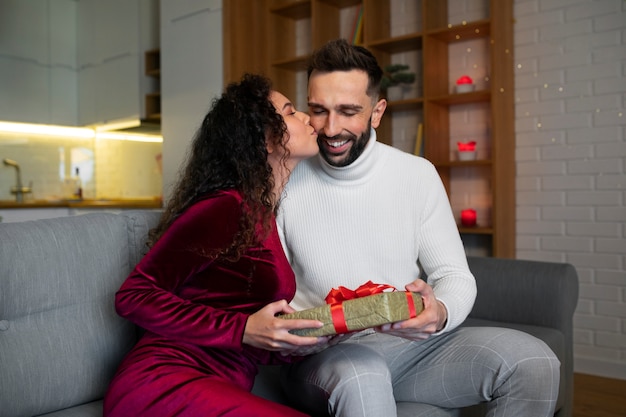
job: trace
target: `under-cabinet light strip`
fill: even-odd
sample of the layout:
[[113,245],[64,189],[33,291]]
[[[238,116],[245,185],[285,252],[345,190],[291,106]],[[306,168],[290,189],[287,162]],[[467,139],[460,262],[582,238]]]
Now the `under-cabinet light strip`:
[[159,143],[163,142],[162,136],[154,135],[137,134],[109,132],[96,132],[96,139],[101,140],[121,140],[125,141],[148,142]]
[[84,128],[64,126],[37,124],[18,123],[10,122],[0,122],[0,133],[20,133],[41,135],[50,136],[60,136],[89,139],[95,137],[95,130],[88,128]]
[[87,128],[53,125],[35,124],[8,122],[0,122],[0,134],[5,133],[18,133],[69,138],[115,140],[135,141],[144,142],[153,142],[158,143],[163,142],[162,136],[156,135],[137,134],[129,133],[106,131],[102,131],[98,128]]

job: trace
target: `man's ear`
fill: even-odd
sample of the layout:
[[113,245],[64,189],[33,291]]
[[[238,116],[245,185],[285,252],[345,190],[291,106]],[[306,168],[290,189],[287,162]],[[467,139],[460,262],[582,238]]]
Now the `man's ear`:
[[386,109],[387,101],[383,98],[378,100],[378,101],[374,106],[372,113],[371,122],[372,127],[374,128],[378,128],[383,115]]

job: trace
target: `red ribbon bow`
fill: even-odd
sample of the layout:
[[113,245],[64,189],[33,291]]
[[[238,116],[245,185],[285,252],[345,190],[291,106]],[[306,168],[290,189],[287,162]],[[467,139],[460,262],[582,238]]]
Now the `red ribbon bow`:
[[[345,319],[342,302],[381,293],[388,289],[396,291],[395,287],[385,284],[375,284],[371,280],[360,286],[355,290],[351,290],[345,287],[341,286],[332,289],[325,298],[326,303],[330,304],[332,321],[337,334],[346,333],[349,331]],[[411,319],[416,316],[416,311],[411,292],[406,291],[406,295]]]
[[384,284],[375,284],[371,280],[360,286],[355,290],[351,290],[345,287],[341,286],[332,289],[325,298],[326,304],[332,304],[367,296],[383,292],[388,288],[395,292],[395,287]]

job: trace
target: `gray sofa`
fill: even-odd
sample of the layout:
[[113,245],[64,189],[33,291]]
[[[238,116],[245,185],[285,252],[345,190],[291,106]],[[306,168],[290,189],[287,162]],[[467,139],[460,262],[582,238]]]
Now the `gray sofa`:
[[[120,214],[102,213],[18,223],[0,223],[0,414],[4,417],[37,416],[71,417],[102,416],[102,396],[118,364],[137,339],[138,329],[115,314],[113,302],[114,293],[145,251],[145,237],[149,228],[155,225],[160,213],[152,211],[133,211]],[[492,325],[519,328],[540,337],[552,347],[562,361],[562,379],[558,417],[570,416],[572,404],[572,317],[577,300],[578,284],[576,272],[572,265],[488,258],[470,258],[470,265],[477,278],[479,290],[476,304],[467,325]],[[254,388],[255,393],[278,401],[282,399],[276,380],[276,368],[262,368]],[[420,416],[420,407],[411,404],[399,404],[399,415]],[[462,415],[481,415],[480,407],[461,411]],[[459,415],[456,410],[445,415]]]

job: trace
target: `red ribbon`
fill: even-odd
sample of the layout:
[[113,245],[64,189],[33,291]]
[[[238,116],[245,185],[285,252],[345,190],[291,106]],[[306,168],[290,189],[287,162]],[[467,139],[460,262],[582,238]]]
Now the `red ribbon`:
[[414,301],[412,294],[413,293],[409,291],[405,291],[409,312],[410,318],[413,318],[417,316],[417,314]]
[[[346,333],[349,331],[345,319],[343,308],[343,301],[359,298],[381,293],[388,289],[396,291],[395,287],[385,284],[375,284],[371,280],[360,286],[355,290],[351,290],[345,287],[341,286],[332,289],[325,298],[326,303],[330,304],[331,312],[331,316],[335,330],[337,334]],[[416,317],[416,313],[414,301],[411,292],[406,292],[410,318]]]

